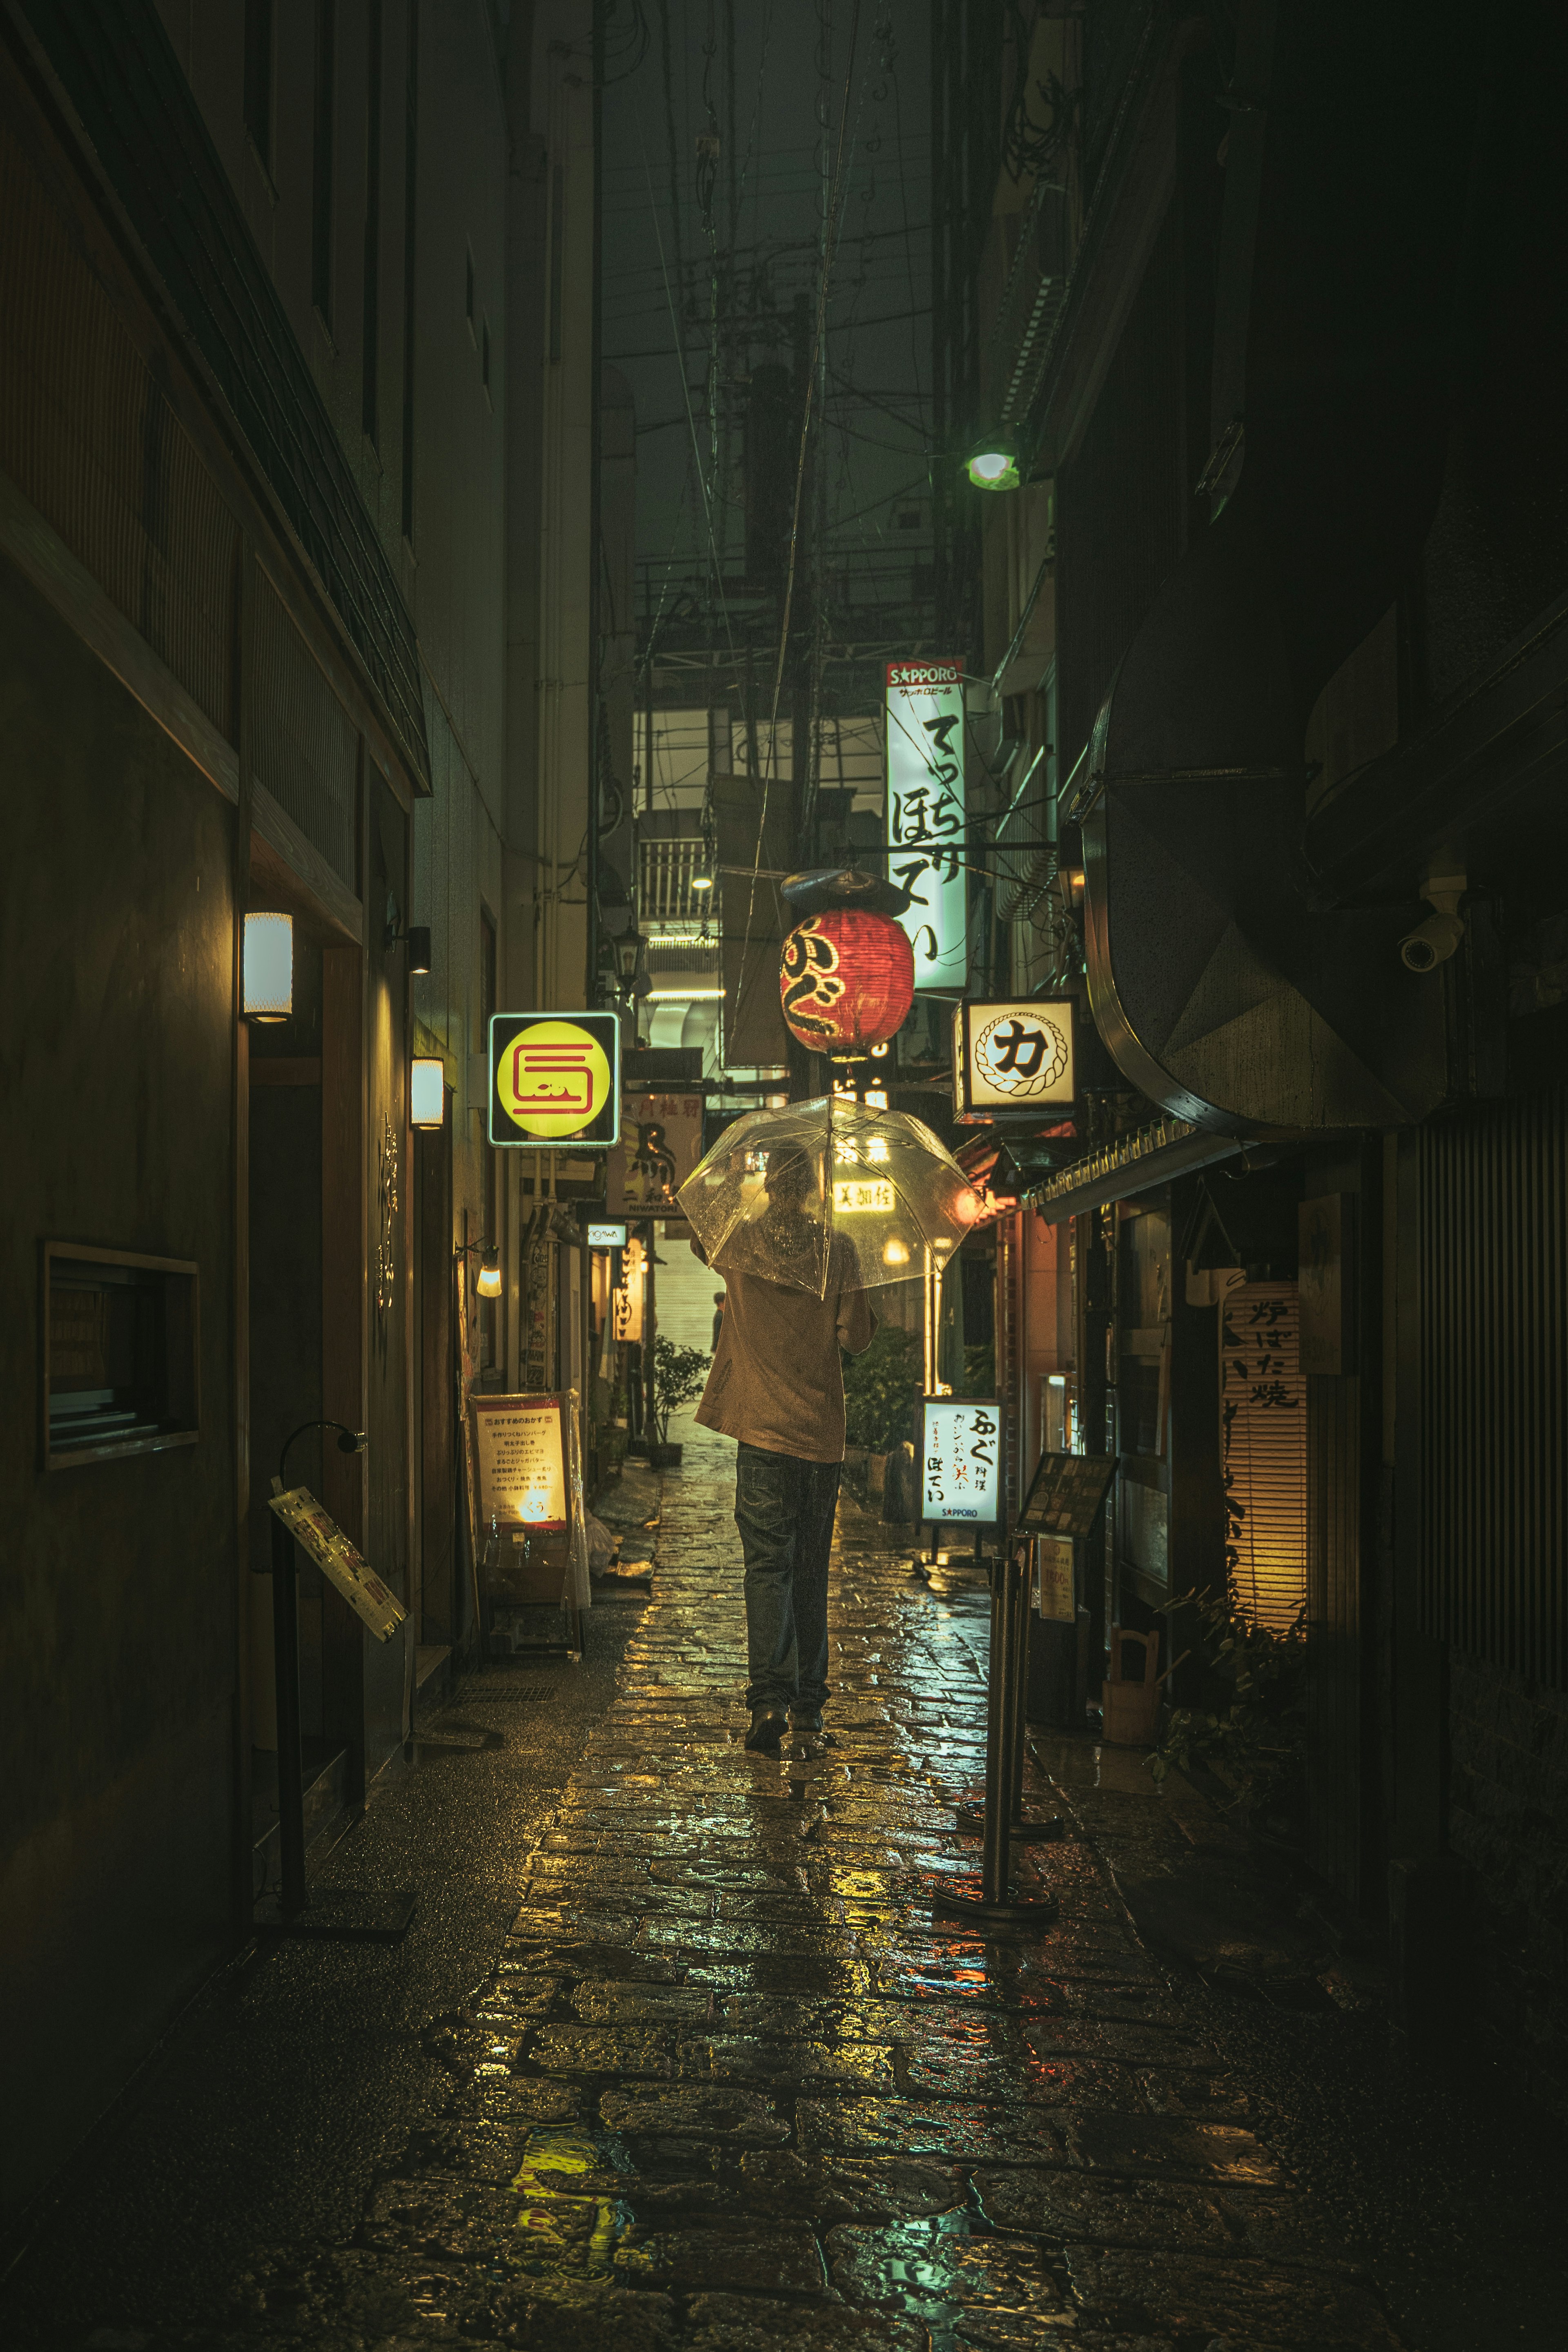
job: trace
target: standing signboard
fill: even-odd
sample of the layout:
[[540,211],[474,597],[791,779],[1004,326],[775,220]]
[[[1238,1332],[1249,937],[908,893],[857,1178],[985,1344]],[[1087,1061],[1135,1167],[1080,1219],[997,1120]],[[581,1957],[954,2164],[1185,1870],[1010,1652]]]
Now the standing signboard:
[[485,1530],[484,1580],[488,1601],[509,1607],[554,1602],[572,1612],[590,1605],[586,1526],[574,1391],[550,1393],[471,1396],[468,1401],[481,1529]]
[[1071,1114],[1076,1102],[1076,1000],[1071,995],[1000,1003],[962,1003],[953,1013],[953,1113],[959,1123],[991,1122],[1011,1111],[1037,1115],[1047,1111],[1058,1118]]
[[886,687],[887,833],[889,879],[910,891],[913,902],[899,919],[912,943],[915,992],[962,992],[967,981],[967,885],[963,670],[957,660],[889,662]]
[[962,1520],[994,1524],[998,1517],[1000,1499],[1000,1412],[995,1402],[926,1396],[922,1401],[922,1520],[931,1522]]
[[379,1641],[388,1642],[405,1619],[403,1606],[307,1487],[276,1492],[269,1499],[270,1509]]
[[536,1150],[609,1150],[620,1138],[620,1021],[616,1013],[593,1012],[561,1013],[498,1013],[489,1020],[488,1136],[492,1146]]

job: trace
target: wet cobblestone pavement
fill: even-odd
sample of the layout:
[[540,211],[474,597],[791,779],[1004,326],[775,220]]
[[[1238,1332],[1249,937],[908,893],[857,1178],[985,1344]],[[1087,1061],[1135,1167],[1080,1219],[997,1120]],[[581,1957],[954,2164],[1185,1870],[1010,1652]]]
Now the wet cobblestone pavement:
[[987,1598],[972,1570],[914,1578],[880,1528],[845,1509],[834,1585],[831,1741],[814,1758],[745,1753],[744,1626],[731,1502],[733,1449],[698,1431],[664,1493],[653,1599],[630,1634],[615,1694],[536,1833],[512,1929],[468,2000],[425,2025],[426,2091],[408,2133],[387,2150],[353,2242],[276,2245],[246,2263],[220,2325],[127,2323],[59,2336],[97,2352],[369,2352],[444,2344],[593,2352],[1394,2352],[1394,2347],[1562,2341],[1509,2316],[1455,2335],[1391,2324],[1386,2292],[1338,2211],[1280,2159],[1280,2111],[1256,2091],[1279,2015],[1255,2010],[1238,2035],[1201,1983],[1162,1966],[1140,1940],[1118,1888],[1229,1838],[1184,1783],[1159,1801],[1136,1758],[1067,1748],[1033,1805],[1066,1816],[1067,1836],[1020,1857],[1060,1901],[1057,1924],[973,1932],[933,1913],[933,1893],[977,1879],[978,1843],[955,1832],[952,1801],[978,1794],[982,1773]]

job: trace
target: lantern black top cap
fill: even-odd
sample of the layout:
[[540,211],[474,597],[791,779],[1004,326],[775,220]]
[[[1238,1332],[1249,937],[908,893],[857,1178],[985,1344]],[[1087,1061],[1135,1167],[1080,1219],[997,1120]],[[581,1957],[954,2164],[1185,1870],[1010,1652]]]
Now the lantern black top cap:
[[780,887],[797,919],[842,907],[894,916],[903,914],[912,902],[910,892],[882,877],[839,866],[828,866],[787,875]]

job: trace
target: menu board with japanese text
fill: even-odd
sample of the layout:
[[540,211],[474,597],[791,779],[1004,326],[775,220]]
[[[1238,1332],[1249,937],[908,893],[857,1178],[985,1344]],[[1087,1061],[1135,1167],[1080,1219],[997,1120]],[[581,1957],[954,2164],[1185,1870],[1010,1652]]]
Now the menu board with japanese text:
[[524,1528],[538,1532],[565,1529],[569,1524],[563,1399],[557,1395],[472,1397],[469,1402],[474,1431],[480,1524],[485,1528]]
[[1037,1470],[1017,1524],[1020,1531],[1039,1535],[1088,1538],[1116,1468],[1116,1457],[1068,1454],[1044,1454]]
[[1046,1536],[1036,1538],[1036,1604],[1038,1614],[1045,1619],[1057,1622],[1076,1622],[1074,1566],[1074,1542],[1071,1538]]
[[402,1605],[309,1489],[302,1486],[272,1495],[268,1506],[300,1546],[374,1634],[383,1643],[389,1641],[406,1617]]
[[963,1520],[994,1523],[998,1516],[1000,1498],[1000,1412],[995,1402],[926,1397],[922,1402],[922,1519],[929,1521]]

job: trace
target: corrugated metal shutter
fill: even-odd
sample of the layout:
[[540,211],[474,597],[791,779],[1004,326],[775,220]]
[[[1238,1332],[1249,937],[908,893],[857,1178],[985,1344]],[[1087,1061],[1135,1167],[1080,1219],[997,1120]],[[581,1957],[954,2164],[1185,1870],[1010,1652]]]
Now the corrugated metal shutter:
[[1418,1545],[1425,1628],[1480,1659],[1568,1689],[1568,1090],[1560,1089],[1424,1129],[1419,1139],[1420,1482],[1422,1519]]
[[135,344],[106,289],[8,123],[0,126],[0,465],[227,740],[234,741],[235,622],[240,527]]
[[1296,1283],[1242,1283],[1226,1295],[1221,1310],[1221,1395],[1222,1466],[1226,1514],[1226,1569],[1244,1612],[1255,1622],[1282,1629],[1291,1624],[1307,1596],[1307,1384],[1300,1365],[1300,1307]]
[[347,886],[358,895],[357,829],[359,738],[356,727],[319,666],[264,570],[256,572],[254,773]]

